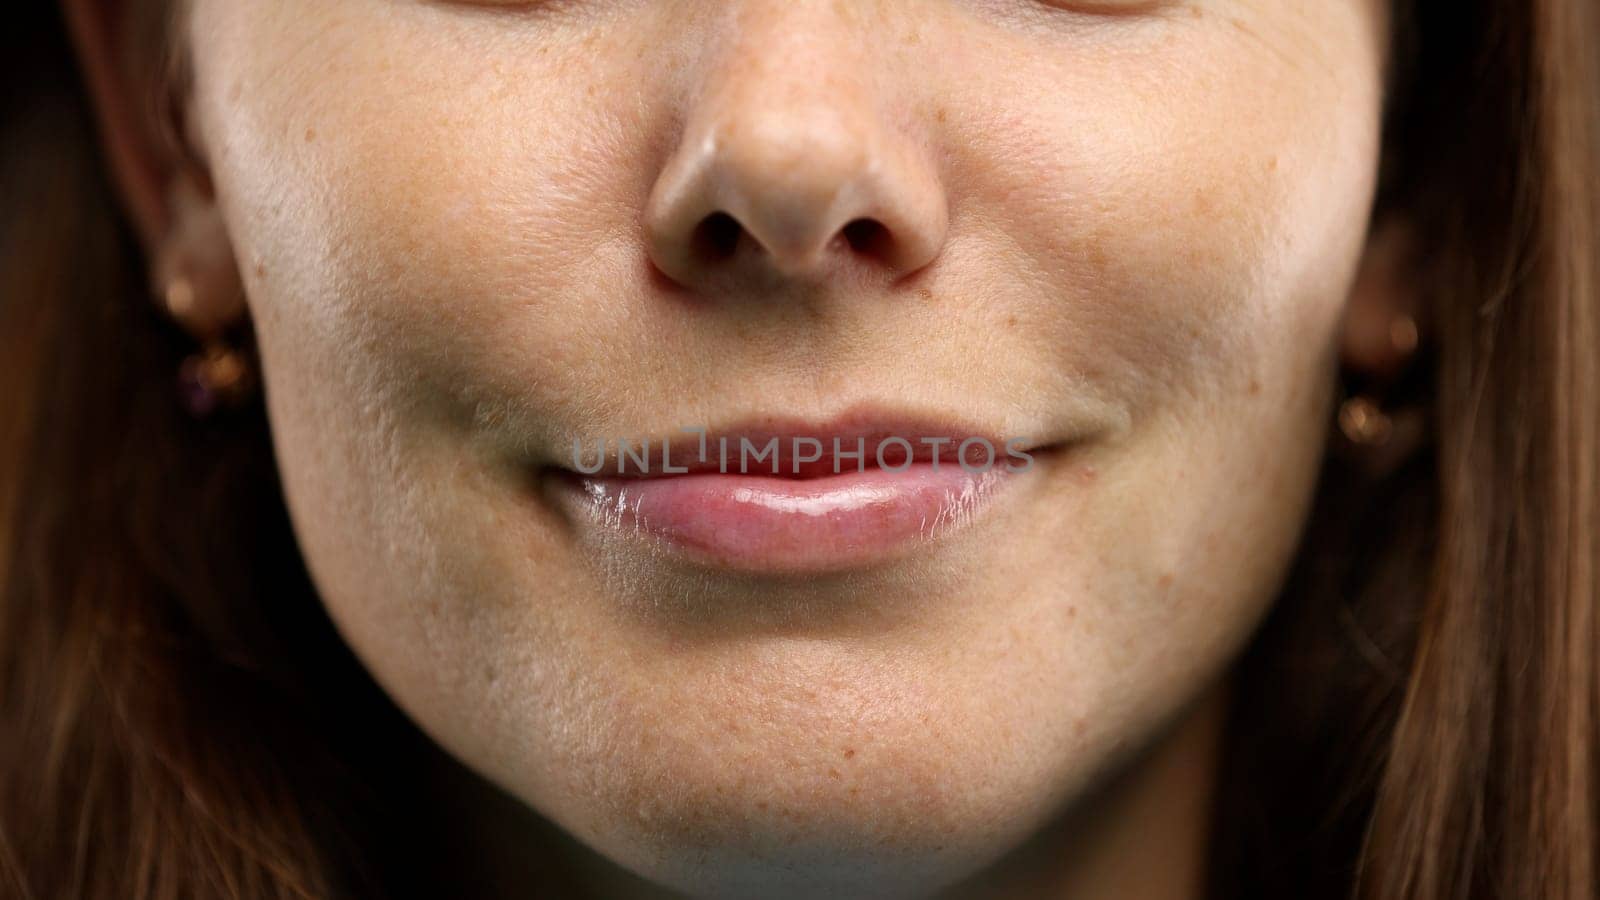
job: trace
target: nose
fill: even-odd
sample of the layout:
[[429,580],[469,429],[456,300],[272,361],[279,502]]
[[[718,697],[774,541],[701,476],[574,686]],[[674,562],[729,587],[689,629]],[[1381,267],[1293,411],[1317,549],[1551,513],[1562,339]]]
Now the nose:
[[703,288],[732,279],[774,277],[802,282],[870,272],[890,282],[923,268],[940,253],[949,223],[946,197],[926,148],[903,117],[889,116],[890,99],[868,85],[885,83],[871,74],[860,27],[829,12],[833,5],[785,1],[759,5],[762,14],[731,17],[729,27],[739,31],[718,43],[735,49],[708,63],[704,75],[687,81],[691,92],[682,135],[652,187],[644,217],[650,256],[661,271],[684,286]]

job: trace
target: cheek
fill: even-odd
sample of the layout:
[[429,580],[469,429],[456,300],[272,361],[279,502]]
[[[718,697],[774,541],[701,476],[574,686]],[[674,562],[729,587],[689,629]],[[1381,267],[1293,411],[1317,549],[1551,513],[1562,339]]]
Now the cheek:
[[414,401],[443,416],[471,411],[475,399],[461,394],[512,381],[528,405],[592,405],[598,398],[565,390],[622,368],[631,354],[604,337],[627,320],[626,303],[582,296],[597,269],[638,265],[620,246],[648,187],[651,148],[632,138],[653,126],[596,104],[593,96],[627,96],[649,80],[621,65],[580,69],[588,53],[622,61],[639,57],[625,46],[599,48],[588,32],[541,26],[537,41],[522,39],[500,20],[445,15],[430,7],[386,8],[384,14],[341,16],[324,4],[301,4],[287,12],[232,10],[209,17],[213,68],[200,82],[211,90],[213,143],[240,255],[264,263],[247,271],[258,328],[301,354],[324,348],[327,362],[355,377],[408,386]]
[[[1320,31],[1315,40],[1264,14],[1241,14],[1236,22],[1152,30],[1147,42],[1073,55],[1043,52],[1037,42],[1000,34],[939,48],[955,76],[930,89],[953,111],[950,144],[973,149],[955,156],[952,182],[976,204],[967,214],[970,259],[1004,259],[1004,271],[974,263],[967,271],[1014,286],[1004,296],[1022,322],[1015,335],[1037,365],[1072,368],[1085,384],[1114,385],[1136,417],[1123,444],[1110,446],[1091,468],[1096,481],[1072,487],[1083,504],[1038,528],[1059,541],[1061,594],[1097,597],[1085,610],[1101,646],[1127,654],[1115,663],[1077,674],[1078,682],[1105,685],[1104,697],[1148,697],[1211,677],[1270,603],[1297,542],[1320,463],[1335,369],[1338,323],[1361,250],[1376,174],[1380,96],[1376,46],[1357,4],[1331,4],[1295,27]],[[1318,45],[1343,48],[1334,67]],[[1017,60],[1016,66],[983,65],[991,59]]]
[[[1307,376],[1306,355],[1324,363],[1365,230],[1377,155],[1378,61],[1355,5],[1329,4],[1327,16],[1311,16],[1324,33],[1317,41],[1244,13],[1226,25],[1183,21],[1113,47],[1070,52],[1001,34],[940,48],[960,77],[939,85],[937,93],[963,109],[950,142],[972,149],[957,156],[953,180],[976,199],[970,218],[984,223],[984,251],[1007,260],[1006,278],[1023,286],[1012,295],[1036,344],[1096,383],[1116,382],[1139,415],[1210,415],[1218,398],[1266,397],[1285,378]],[[1350,49],[1337,69],[1328,68],[1314,51],[1320,42]],[[1014,66],[984,65],[996,57],[1024,61]],[[1309,61],[1285,64],[1297,52]]]

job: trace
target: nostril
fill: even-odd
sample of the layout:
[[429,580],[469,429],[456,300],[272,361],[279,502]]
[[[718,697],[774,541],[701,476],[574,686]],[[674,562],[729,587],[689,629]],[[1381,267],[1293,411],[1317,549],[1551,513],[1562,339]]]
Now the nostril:
[[[738,251],[740,243],[746,239],[747,231],[741,222],[730,214],[719,210],[706,215],[695,228],[691,238],[691,254],[704,263],[730,260]],[[863,217],[851,221],[834,233],[833,245],[841,248],[847,245],[853,252],[868,256],[886,257],[890,251],[891,236],[888,229],[877,220]]]
[[699,254],[709,259],[722,259],[732,256],[736,250],[743,227],[737,220],[725,212],[717,211],[706,217],[697,227],[693,240]]
[[858,218],[848,223],[842,230],[843,238],[854,251],[867,255],[879,255],[888,239],[888,231],[882,224],[872,219]]

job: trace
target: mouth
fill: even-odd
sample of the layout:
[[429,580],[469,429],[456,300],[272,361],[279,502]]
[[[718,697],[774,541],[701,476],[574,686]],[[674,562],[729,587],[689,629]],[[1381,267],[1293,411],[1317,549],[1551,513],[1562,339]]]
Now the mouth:
[[946,538],[974,523],[1010,485],[1022,478],[1051,447],[1012,437],[937,423],[901,422],[891,425],[859,421],[811,425],[803,423],[723,430],[691,429],[639,439],[591,439],[575,442],[571,459],[552,472],[563,501],[580,525],[605,537],[640,542],[642,548],[722,571],[789,576],[821,575],[880,564]]

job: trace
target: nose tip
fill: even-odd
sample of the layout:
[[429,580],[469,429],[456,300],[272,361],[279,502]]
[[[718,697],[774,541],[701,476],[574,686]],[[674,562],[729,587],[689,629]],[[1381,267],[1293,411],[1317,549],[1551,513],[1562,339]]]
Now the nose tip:
[[911,146],[882,123],[849,117],[836,109],[822,113],[768,106],[715,120],[679,146],[653,187],[645,219],[651,255],[658,268],[678,283],[700,287],[715,278],[758,270],[795,280],[815,280],[849,267],[874,270],[896,278],[926,266],[940,251],[947,225],[943,194],[932,172]]

